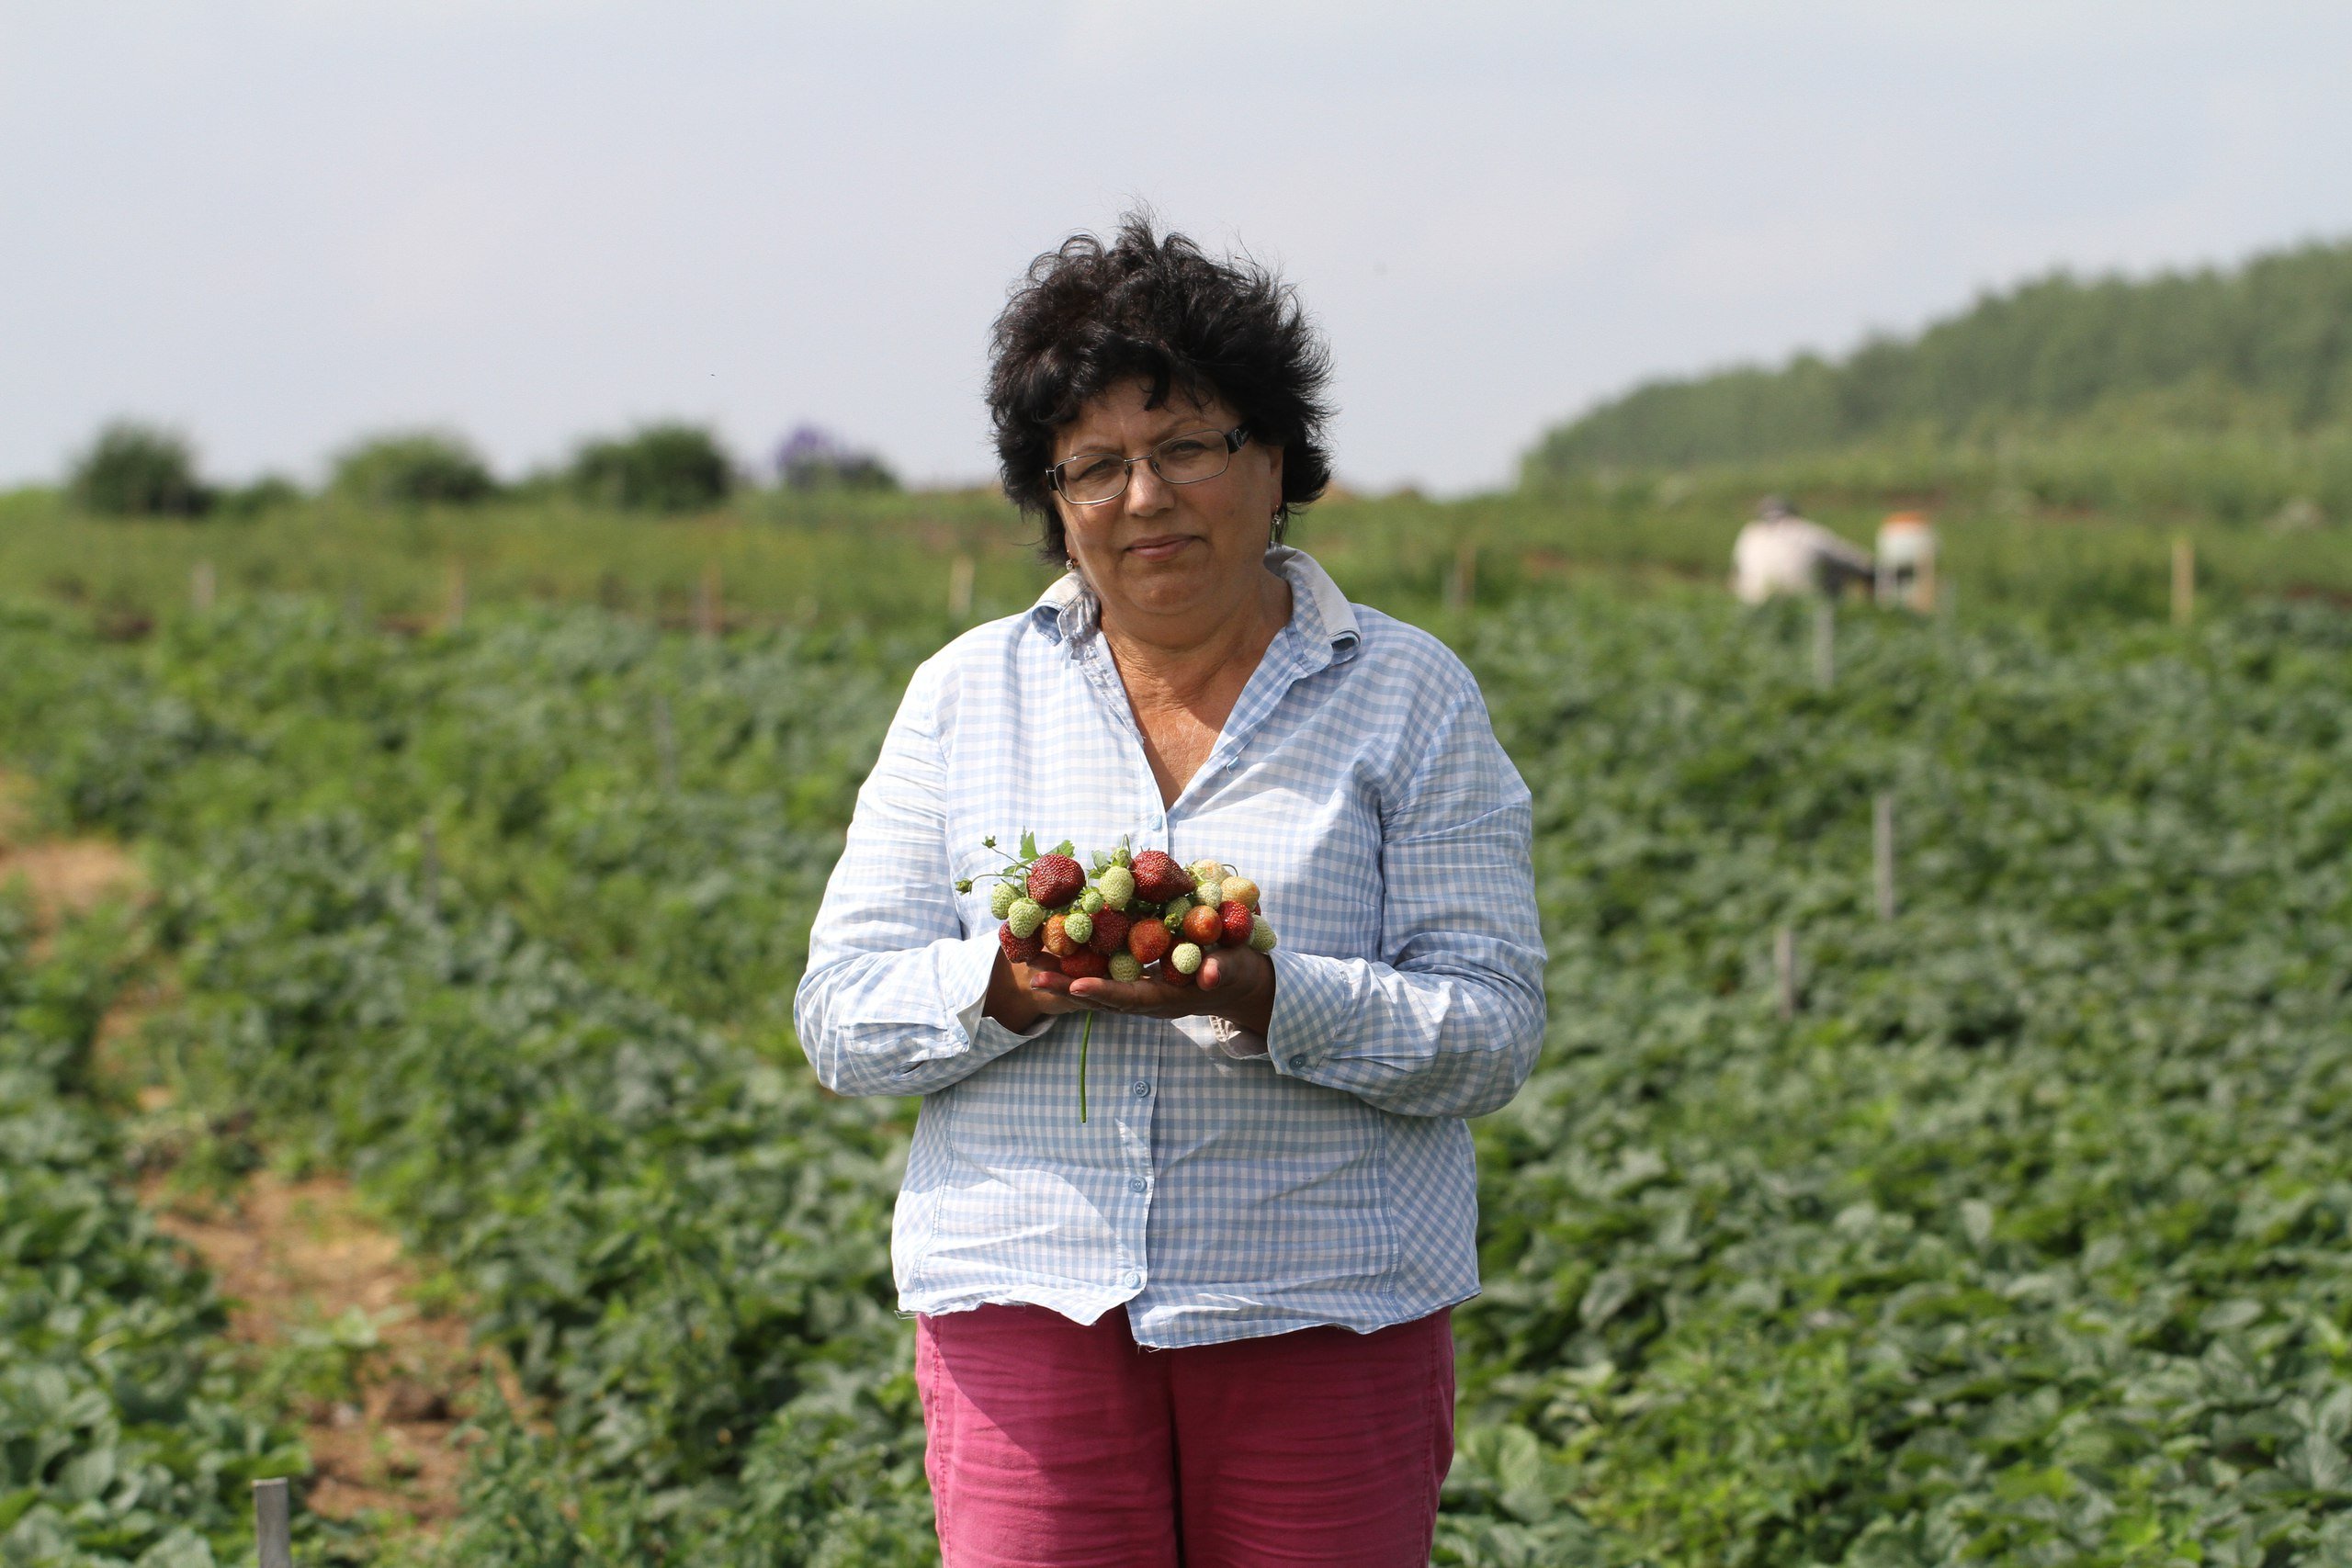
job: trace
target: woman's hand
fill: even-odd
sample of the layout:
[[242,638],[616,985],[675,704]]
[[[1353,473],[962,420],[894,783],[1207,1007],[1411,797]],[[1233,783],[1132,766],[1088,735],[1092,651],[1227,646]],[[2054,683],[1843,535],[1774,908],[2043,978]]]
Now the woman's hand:
[[1015,1032],[1025,1032],[1042,1017],[1081,1011],[1081,1003],[1065,994],[1038,985],[1041,980],[1065,981],[1063,976],[1011,962],[1000,952],[990,976],[983,1014]]
[[1209,1016],[1224,1018],[1238,1027],[1263,1036],[1268,1030],[1276,987],[1276,972],[1270,957],[1246,947],[1217,947],[1207,951],[1193,986],[1179,987],[1150,978],[1125,982],[1090,976],[1074,979],[1052,971],[1026,971],[1032,994],[1038,998],[1039,1011],[1092,1010],[1166,1018]]

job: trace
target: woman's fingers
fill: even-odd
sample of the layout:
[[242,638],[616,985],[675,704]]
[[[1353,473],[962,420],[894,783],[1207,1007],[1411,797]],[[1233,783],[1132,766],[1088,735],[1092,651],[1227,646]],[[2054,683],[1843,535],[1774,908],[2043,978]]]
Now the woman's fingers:
[[1027,987],[1030,1004],[1042,1013],[1057,1015],[1084,1010],[1084,1002],[1069,994],[1070,979],[1057,972],[1046,970],[1027,970]]
[[[1179,987],[1151,978],[1123,982],[1097,976],[1071,977],[1054,970],[1029,970],[1028,985],[1034,1003],[1043,1010],[1056,1012],[1086,1010],[1172,1018],[1222,1011],[1234,996],[1246,996],[1271,976],[1272,965],[1263,955],[1246,949],[1219,949],[1207,955],[1193,985]],[[1205,993],[1217,992],[1214,1002]]]
[[1072,998],[1110,1011],[1157,1012],[1183,993],[1152,980],[1124,982],[1090,976],[1077,979],[1061,978]]

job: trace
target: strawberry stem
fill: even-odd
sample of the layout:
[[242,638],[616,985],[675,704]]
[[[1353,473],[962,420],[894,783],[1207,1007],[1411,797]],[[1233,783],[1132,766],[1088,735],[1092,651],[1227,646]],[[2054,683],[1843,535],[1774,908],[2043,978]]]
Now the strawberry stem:
[[1081,1037],[1081,1048],[1079,1071],[1079,1090],[1080,1098],[1080,1121],[1082,1125],[1088,1121],[1086,1080],[1089,1049],[1091,1043],[1091,1032],[1093,1015],[1091,1010],[1087,1016]]

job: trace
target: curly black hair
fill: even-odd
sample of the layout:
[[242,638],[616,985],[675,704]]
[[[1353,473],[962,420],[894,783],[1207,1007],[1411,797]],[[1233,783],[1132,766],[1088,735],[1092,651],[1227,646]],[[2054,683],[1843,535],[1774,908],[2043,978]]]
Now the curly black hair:
[[1330,373],[1329,352],[1289,285],[1248,258],[1213,260],[1182,233],[1156,234],[1149,214],[1124,217],[1111,243],[1081,231],[1034,261],[994,324],[988,395],[1004,490],[1022,510],[1043,522],[1042,553],[1050,562],[1067,562],[1065,531],[1046,481],[1054,432],[1078,418],[1084,405],[1123,381],[1140,377],[1150,385],[1148,406],[1159,407],[1173,390],[1200,402],[1215,398],[1236,410],[1255,439],[1283,448],[1283,519],[1321,496],[1331,476],[1323,430],[1331,412],[1323,396]]

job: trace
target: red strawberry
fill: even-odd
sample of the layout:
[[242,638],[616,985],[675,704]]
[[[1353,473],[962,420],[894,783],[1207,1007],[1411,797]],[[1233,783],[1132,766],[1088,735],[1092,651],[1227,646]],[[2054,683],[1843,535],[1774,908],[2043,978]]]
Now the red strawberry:
[[1140,962],[1149,964],[1163,959],[1173,945],[1173,937],[1160,919],[1151,919],[1135,922],[1127,933],[1126,943],[1128,951]]
[[1061,973],[1072,978],[1086,977],[1105,977],[1108,974],[1108,961],[1103,955],[1087,948],[1078,948],[1063,956],[1060,961]]
[[1135,856],[1130,867],[1136,882],[1137,896],[1148,903],[1160,904],[1191,893],[1195,885],[1190,874],[1163,851],[1147,850]]
[[1162,963],[1157,972],[1159,978],[1163,984],[1179,988],[1191,988],[1196,985],[1196,976],[1185,974],[1176,969],[1172,964]]
[[1205,948],[1217,943],[1223,936],[1224,927],[1218,911],[1204,906],[1195,906],[1182,916],[1182,930],[1186,939]]
[[1043,953],[1041,937],[1034,932],[1027,938],[1017,936],[1009,925],[1000,926],[999,935],[1001,949],[1008,961],[1017,964],[1033,964]]
[[1084,872],[1076,860],[1067,855],[1050,852],[1039,856],[1032,863],[1027,875],[1026,887],[1030,897],[1049,909],[1058,908],[1076,898],[1083,889],[1085,882]]
[[1108,956],[1122,950],[1132,923],[1125,913],[1105,908],[1092,916],[1093,931],[1088,945],[1094,951]]
[[1225,945],[1233,946],[1247,945],[1252,928],[1253,913],[1250,907],[1238,901],[1228,899],[1220,906],[1218,911],[1222,927],[1222,941]]

